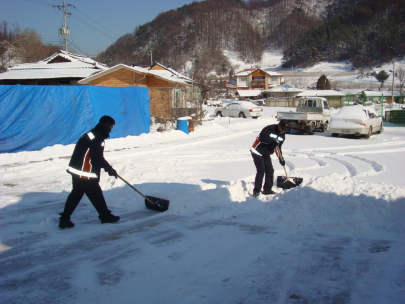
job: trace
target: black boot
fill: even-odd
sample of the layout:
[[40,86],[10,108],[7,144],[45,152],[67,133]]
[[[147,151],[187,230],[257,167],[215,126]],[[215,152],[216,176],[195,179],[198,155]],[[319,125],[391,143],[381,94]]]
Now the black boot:
[[72,228],[74,227],[74,223],[70,221],[70,216],[66,216],[62,213],[60,213],[61,217],[60,218],[59,224],[59,228],[64,229],[68,228]]
[[99,218],[102,224],[107,223],[114,223],[119,221],[120,219],[120,217],[118,216],[116,216],[111,213],[101,216],[100,214]]

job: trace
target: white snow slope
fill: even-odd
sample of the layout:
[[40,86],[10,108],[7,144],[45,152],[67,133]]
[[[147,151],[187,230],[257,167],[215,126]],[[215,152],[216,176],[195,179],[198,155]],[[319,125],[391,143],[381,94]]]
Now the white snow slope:
[[[289,175],[305,179],[301,186],[288,190],[275,188],[277,195],[252,197],[255,168],[249,151],[250,145],[263,127],[276,122],[274,115],[279,108],[265,108],[265,115],[259,119],[213,118],[188,135],[176,130],[160,133],[154,132],[136,137],[107,140],[105,156],[121,176],[145,194],[170,200],[170,209],[163,213],[146,209],[143,198],[122,181],[102,173],[101,183],[109,208],[123,219],[117,224],[100,224],[95,210],[85,197],[71,218],[76,227],[66,230],[57,229],[58,218],[71,187],[70,175],[65,172],[74,145],[49,147],[37,152],[24,152],[0,155],[0,303],[98,303],[187,304],[330,303],[405,304],[405,181],[404,176],[405,128],[386,124],[383,134],[373,135],[370,139],[334,138],[328,132],[312,135],[288,134],[283,149]],[[277,160],[273,159],[276,176],[285,174]]]

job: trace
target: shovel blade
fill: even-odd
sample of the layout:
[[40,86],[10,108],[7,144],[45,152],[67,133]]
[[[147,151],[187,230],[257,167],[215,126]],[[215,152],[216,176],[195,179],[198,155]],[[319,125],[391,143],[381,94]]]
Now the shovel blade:
[[151,209],[157,211],[163,212],[168,210],[169,205],[169,201],[164,199],[159,198],[150,196],[146,196],[145,200],[145,204],[148,209]]
[[295,177],[291,177],[288,179],[284,176],[278,176],[277,179],[277,187],[281,188],[285,190],[293,188],[298,186],[302,183],[303,179],[304,178]]

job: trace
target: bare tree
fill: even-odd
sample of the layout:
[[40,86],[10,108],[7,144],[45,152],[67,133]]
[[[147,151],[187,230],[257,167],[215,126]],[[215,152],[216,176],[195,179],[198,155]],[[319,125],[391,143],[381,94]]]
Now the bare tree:
[[404,66],[400,66],[397,71],[397,73],[399,81],[399,89],[402,96],[404,93],[405,77],[405,68]]

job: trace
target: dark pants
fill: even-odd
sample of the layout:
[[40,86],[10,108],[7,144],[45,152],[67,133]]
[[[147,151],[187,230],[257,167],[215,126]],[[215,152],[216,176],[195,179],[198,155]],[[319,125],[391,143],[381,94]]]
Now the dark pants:
[[103,195],[102,190],[97,179],[82,179],[78,176],[72,175],[72,182],[73,188],[67,199],[62,216],[65,217],[70,217],[78,205],[84,194],[87,196],[99,214],[101,216],[108,215],[110,212],[107,207],[107,205]]
[[[254,163],[257,171],[255,179],[255,184],[254,191],[258,192],[261,190],[263,184],[263,192],[264,190],[266,192],[271,190],[273,186],[274,172],[272,162],[270,157],[263,157],[254,153],[251,153],[253,158]],[[265,179],[264,184],[264,186],[263,183],[263,178]]]

